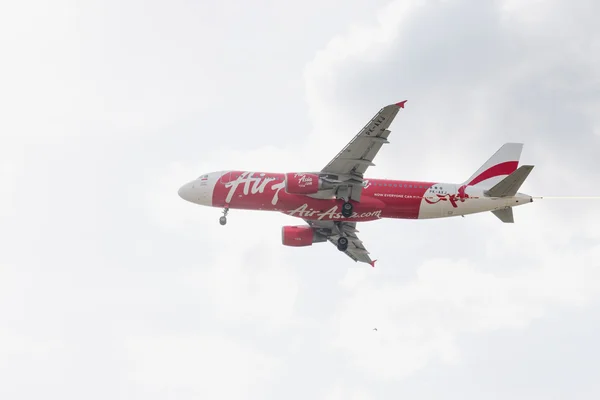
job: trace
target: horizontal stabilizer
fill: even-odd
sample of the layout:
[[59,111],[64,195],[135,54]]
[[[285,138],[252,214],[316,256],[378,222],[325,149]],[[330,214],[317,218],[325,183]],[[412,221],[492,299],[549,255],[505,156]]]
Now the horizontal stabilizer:
[[514,219],[512,207],[508,207],[508,208],[497,210],[491,212],[503,222],[506,223],[514,223]]
[[515,171],[499,182],[486,192],[486,195],[492,197],[511,197],[516,195],[519,189],[534,167],[535,166],[529,165],[524,165],[515,170]]

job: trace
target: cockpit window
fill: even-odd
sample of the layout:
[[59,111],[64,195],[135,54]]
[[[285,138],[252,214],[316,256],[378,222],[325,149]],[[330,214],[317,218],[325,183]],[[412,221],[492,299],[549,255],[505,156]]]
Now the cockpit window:
[[205,175],[201,175],[198,179],[206,179],[208,178],[208,174],[203,174]]

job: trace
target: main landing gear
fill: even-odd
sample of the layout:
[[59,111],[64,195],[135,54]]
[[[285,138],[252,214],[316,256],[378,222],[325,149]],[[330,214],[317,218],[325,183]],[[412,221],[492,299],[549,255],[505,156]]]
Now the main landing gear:
[[342,210],[341,212],[343,216],[348,218],[349,217],[352,215],[353,211],[353,206],[349,201],[345,201],[342,206]]
[[338,239],[337,246],[338,250],[342,251],[346,251],[348,247],[348,240],[346,237],[342,236]]
[[227,214],[229,210],[228,206],[227,208],[226,206],[223,211],[223,216],[220,217],[219,220],[220,225],[226,225],[227,221]]

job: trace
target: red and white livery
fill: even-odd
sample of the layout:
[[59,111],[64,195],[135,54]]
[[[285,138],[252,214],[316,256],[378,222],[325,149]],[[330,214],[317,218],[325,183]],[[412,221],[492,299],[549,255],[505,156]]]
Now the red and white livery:
[[180,197],[192,203],[224,209],[220,224],[226,225],[228,210],[233,209],[275,211],[303,219],[306,224],[298,226],[283,226],[282,231],[282,244],[289,246],[310,246],[314,243],[329,241],[353,260],[374,265],[364,244],[358,237],[357,223],[387,218],[408,219],[425,219],[451,217],[491,211],[504,223],[514,223],[512,208],[533,201],[531,196],[517,192],[533,168],[531,165],[518,166],[523,144],[518,143],[506,143],[468,179],[461,183],[447,183],[366,178],[364,174],[383,145],[388,144],[389,126],[406,101],[383,107],[352,140],[321,171],[305,171],[281,173],[227,170],[205,174],[181,187],[178,192]]

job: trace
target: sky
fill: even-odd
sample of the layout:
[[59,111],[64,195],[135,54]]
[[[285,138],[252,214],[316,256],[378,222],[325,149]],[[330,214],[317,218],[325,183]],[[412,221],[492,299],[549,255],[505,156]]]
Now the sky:
[[592,200],[544,199],[515,209],[515,224],[503,224],[491,213],[436,220],[383,220],[360,225],[361,237],[377,262],[375,269],[353,261],[327,243],[294,249],[281,245],[281,226],[302,224],[302,220],[276,213],[231,210],[225,227],[217,223],[222,210],[190,204],[177,196],[178,187],[206,172],[230,169],[287,172],[322,169],[383,105],[409,100],[391,126],[390,144],[381,150],[367,176],[461,183],[505,142],[525,143],[521,163],[536,165],[521,190],[534,196],[600,196],[600,39],[599,2],[546,0],[382,0],[277,2],[263,1],[56,1],[7,2],[0,12],[0,289],[0,398],[19,399],[353,399],[411,398],[416,399],[598,399],[600,392],[596,361],[600,356],[600,203]]

